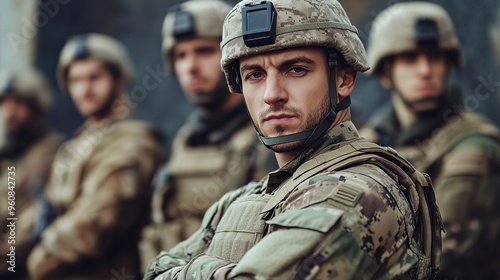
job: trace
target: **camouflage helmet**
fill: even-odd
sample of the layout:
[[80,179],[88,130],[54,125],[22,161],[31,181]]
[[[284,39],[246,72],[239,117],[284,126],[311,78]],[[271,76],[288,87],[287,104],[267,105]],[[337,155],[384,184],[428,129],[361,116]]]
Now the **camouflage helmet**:
[[51,101],[51,95],[49,86],[45,77],[43,74],[36,70],[31,68],[20,68],[18,69],[14,69],[0,73],[0,102],[10,96],[16,97],[32,103],[42,111],[45,112],[50,109]]
[[357,34],[357,29],[352,25],[345,11],[338,1],[334,0],[271,0],[277,15],[276,20],[275,41],[269,44],[253,47],[246,46],[243,36],[243,28],[245,24],[242,18],[242,10],[253,5],[261,3],[261,1],[250,1],[246,0],[237,4],[226,17],[223,29],[223,39],[221,43],[222,53],[221,65],[232,93],[239,92],[237,81],[238,74],[232,63],[243,57],[278,50],[296,47],[313,46],[321,46],[334,49],[342,54],[346,61],[354,70],[363,72],[369,69],[364,48]]
[[174,46],[181,39],[196,38],[200,37],[205,38],[212,38],[220,41],[222,37],[222,27],[225,17],[230,11],[232,6],[223,1],[217,0],[191,0],[170,8],[164,20],[162,34],[163,34],[162,49],[162,54],[166,66],[172,72],[174,72],[172,55]]
[[115,39],[103,34],[92,33],[88,34],[84,34],[71,37],[66,43],[61,52],[57,70],[57,77],[60,90],[67,91],[67,74],[68,68],[72,62],[82,59],[94,58],[110,64],[116,66],[125,82],[130,82],[133,77],[133,70],[131,61],[128,53],[123,44]]
[[370,42],[367,50],[369,63],[372,67],[368,74],[379,74],[381,70],[381,61],[385,58],[401,53],[414,50],[424,45],[438,46],[439,48],[452,54],[452,63],[461,69],[464,65],[462,54],[461,45],[455,33],[453,24],[451,19],[447,12],[440,6],[434,3],[422,2],[407,2],[395,4],[380,13],[374,20],[373,26],[370,33]]

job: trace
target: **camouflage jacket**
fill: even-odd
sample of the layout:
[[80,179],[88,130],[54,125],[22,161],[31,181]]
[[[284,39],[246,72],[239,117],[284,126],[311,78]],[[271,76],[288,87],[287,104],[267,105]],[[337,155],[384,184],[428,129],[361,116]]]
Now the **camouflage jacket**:
[[28,258],[28,269],[31,279],[105,279],[139,277],[140,271],[137,244],[140,232],[149,213],[149,201],[152,189],[150,184],[155,171],[163,158],[160,144],[155,133],[150,127],[139,121],[105,119],[96,123],[88,124],[76,134],[74,138],[62,144],[55,156],[51,174],[45,192],[46,198],[54,210],[55,219],[44,231],[41,239]]
[[500,207],[500,176],[500,132],[490,121],[476,114],[458,109],[449,104],[440,113],[405,130],[400,130],[392,106],[388,104],[376,117],[361,130],[361,134],[368,140],[384,145],[391,145],[420,171],[428,173],[433,181],[438,205],[441,211],[446,232],[443,236],[443,252],[441,268],[438,278],[445,279],[498,279],[500,275]]
[[288,195],[274,207],[266,208],[276,198],[282,184],[291,179],[299,168],[306,170],[310,158],[317,158],[330,151],[341,149],[359,140],[359,135],[352,122],[348,121],[334,127],[311,148],[306,150],[293,160],[258,183],[251,183],[227,194],[207,211],[200,229],[188,239],[167,252],[162,252],[150,266],[144,279],[306,279],[406,279],[425,279],[429,276],[430,260],[422,255],[419,233],[419,229],[413,209],[415,205],[407,200],[399,184],[385,171],[376,164],[362,163],[337,171],[323,172],[308,178],[294,189],[284,191]]

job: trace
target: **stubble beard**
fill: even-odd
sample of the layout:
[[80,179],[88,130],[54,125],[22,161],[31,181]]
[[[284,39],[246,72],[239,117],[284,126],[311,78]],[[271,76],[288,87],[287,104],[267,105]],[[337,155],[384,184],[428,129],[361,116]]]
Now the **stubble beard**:
[[[291,134],[308,130],[319,124],[319,123],[328,113],[330,109],[330,105],[329,96],[327,95],[318,105],[307,117],[305,123],[299,127],[296,131],[285,134],[287,128],[281,125],[276,125],[273,129],[277,134],[276,136],[290,135]],[[285,153],[289,152],[296,151],[303,148],[302,145],[308,140],[307,139],[303,140],[286,143],[269,146],[271,150],[276,153]],[[296,109],[281,106],[279,107],[274,107],[266,112],[281,112],[286,111],[293,112],[300,117],[300,111]],[[263,133],[260,126],[256,128],[260,134],[266,137],[270,137]]]

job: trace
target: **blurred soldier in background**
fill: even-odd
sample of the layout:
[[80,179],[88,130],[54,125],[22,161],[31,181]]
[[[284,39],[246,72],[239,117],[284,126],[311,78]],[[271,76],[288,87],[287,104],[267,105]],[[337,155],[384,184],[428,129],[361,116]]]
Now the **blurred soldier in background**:
[[[496,60],[497,70],[496,74],[497,79],[500,79],[500,4],[498,8],[498,9],[496,22],[492,28],[490,32],[490,35],[492,43],[492,47],[493,47]],[[495,86],[496,86],[497,99],[499,103],[500,101],[500,84],[498,81]],[[497,120],[497,122],[500,122],[500,120]],[[500,268],[500,263],[499,266]]]
[[[28,278],[25,265],[28,255],[35,243],[35,222],[37,209],[35,200],[37,193],[43,192],[56,150],[62,140],[60,136],[50,131],[47,123],[51,97],[50,90],[46,81],[42,74],[32,69],[26,68],[0,74],[0,120],[2,124],[2,144],[0,148],[0,190],[1,196],[0,218],[1,222],[0,259],[0,279],[24,279]],[[15,274],[7,269],[12,266],[9,262],[13,254]],[[9,218],[16,218],[13,228],[7,227],[10,223]],[[9,239],[11,230],[15,231],[15,240]],[[9,250],[11,246],[15,247],[14,251]]]
[[243,96],[239,94],[230,94],[220,67],[222,27],[223,21],[231,6],[222,1],[192,0],[171,8],[165,18],[163,28],[163,55],[166,65],[176,76],[186,97],[197,108],[177,134],[173,144],[171,158],[160,176],[153,200],[153,223],[145,229],[141,249],[144,268],[162,250],[167,250],[188,237],[199,228],[205,211],[225,193],[242,185],[251,180],[259,180],[272,170],[276,169],[277,165],[272,153],[260,144],[245,107]]
[[440,254],[441,226],[432,188],[427,177],[416,170],[392,150],[364,141],[350,119],[350,95],[354,90],[357,72],[369,69],[362,43],[341,5],[336,0],[274,0],[270,1],[242,1],[229,13],[224,22],[221,65],[232,93],[242,93],[260,139],[266,147],[274,151],[280,168],[259,182],[250,183],[225,195],[208,210],[198,231],[168,252],[162,252],[147,270],[146,279],[428,279],[437,268]]
[[55,157],[51,176],[45,192],[48,207],[41,210],[39,221],[45,229],[39,242],[28,258],[28,269],[32,279],[112,279],[118,277],[140,277],[140,265],[137,245],[145,219],[149,215],[151,190],[150,184],[155,171],[162,159],[162,150],[155,131],[143,123],[127,119],[129,109],[125,101],[124,91],[132,76],[132,70],[128,56],[122,44],[107,36],[99,34],[88,34],[72,37],[61,51],[58,69],[58,79],[61,89],[69,93],[78,110],[86,119],[84,125],[75,133],[74,137],[59,148]]
[[417,169],[430,175],[435,187],[437,202],[440,208],[446,230],[443,241],[442,271],[438,277],[449,279],[498,279],[500,275],[495,274],[500,254],[500,137],[497,128],[486,119],[463,108],[460,93],[446,85],[452,67],[463,68],[462,50],[450,18],[443,8],[435,4],[422,2],[411,2],[393,5],[378,15],[371,30],[368,57],[372,69],[371,74],[377,76],[385,87],[391,90],[391,101],[360,132],[367,140],[376,142],[382,145],[395,147],[398,152],[412,162]]

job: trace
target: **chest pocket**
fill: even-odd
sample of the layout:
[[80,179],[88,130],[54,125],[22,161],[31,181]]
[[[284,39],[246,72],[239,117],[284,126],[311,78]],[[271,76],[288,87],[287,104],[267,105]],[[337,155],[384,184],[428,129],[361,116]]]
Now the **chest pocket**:
[[264,231],[265,223],[261,218],[259,214],[270,198],[270,195],[254,194],[238,198],[231,204],[222,218],[218,225],[211,243],[206,253],[232,262],[236,262],[240,261],[244,254],[258,242],[261,240]]

